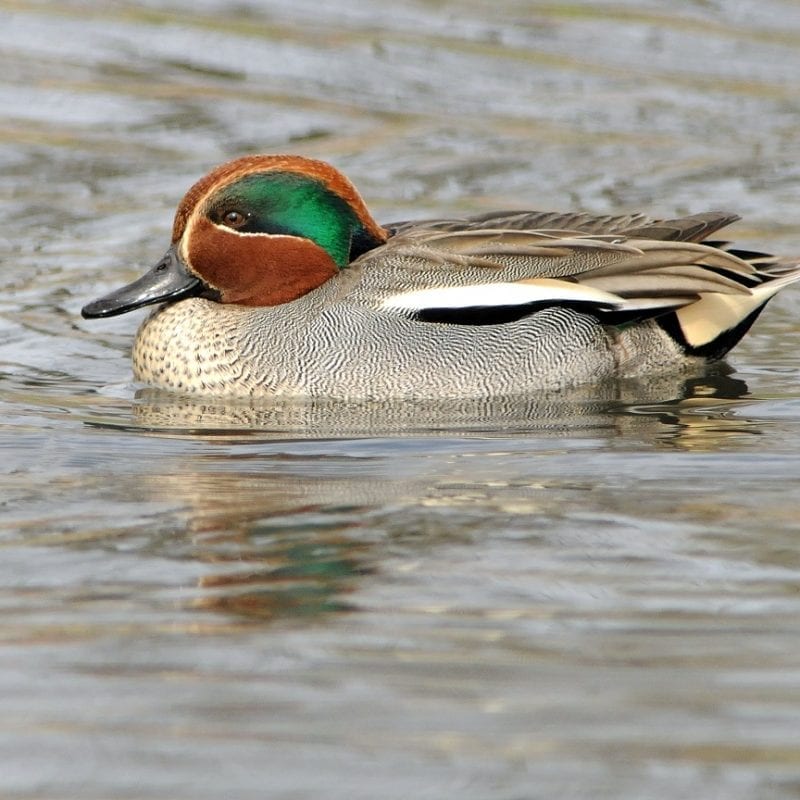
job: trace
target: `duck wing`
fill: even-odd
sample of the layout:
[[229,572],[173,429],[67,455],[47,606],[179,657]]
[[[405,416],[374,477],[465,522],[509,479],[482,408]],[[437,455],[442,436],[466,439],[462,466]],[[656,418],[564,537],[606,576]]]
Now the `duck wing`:
[[[800,278],[798,261],[780,260],[766,254],[729,249],[725,243],[698,242],[735,219],[735,215],[716,212],[662,222],[637,215],[627,217],[547,216],[537,212],[504,212],[463,221],[437,220],[397,228],[387,244],[362,257],[364,279],[382,309],[424,322],[469,325],[501,324],[514,321],[549,306],[569,307],[597,316],[604,324],[617,325],[673,314],[673,337],[697,351],[754,316],[780,288]],[[515,227],[534,221],[557,227],[535,228]],[[491,227],[502,221],[505,227]]]
[[668,241],[689,241],[698,242],[739,219],[738,215],[725,212],[707,212],[674,219],[661,220],[651,218],[639,213],[624,215],[594,215],[586,213],[574,213],[510,210],[493,212],[461,218],[396,222],[384,226],[392,236],[399,235],[418,229],[456,232],[466,230],[498,229],[532,231],[541,230],[554,230],[589,235],[607,235],[611,234]]

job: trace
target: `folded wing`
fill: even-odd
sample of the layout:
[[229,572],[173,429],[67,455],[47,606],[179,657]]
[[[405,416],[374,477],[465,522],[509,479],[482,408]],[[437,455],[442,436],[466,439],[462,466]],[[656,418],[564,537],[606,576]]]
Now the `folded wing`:
[[800,278],[798,262],[780,262],[767,254],[730,250],[724,243],[700,241],[737,217],[717,212],[662,222],[637,215],[614,217],[547,214],[540,212],[505,212],[462,220],[439,220],[422,223],[399,223],[385,250],[391,252],[391,288],[381,293],[383,309],[425,322],[467,325],[505,324],[550,306],[565,306],[593,315],[609,326],[654,317],[687,351],[703,355],[721,355],[741,337],[767,301],[784,286]]

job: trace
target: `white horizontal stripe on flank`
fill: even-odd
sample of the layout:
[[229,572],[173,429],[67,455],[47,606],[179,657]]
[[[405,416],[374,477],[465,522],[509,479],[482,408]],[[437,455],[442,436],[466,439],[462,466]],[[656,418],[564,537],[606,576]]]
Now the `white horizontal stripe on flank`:
[[510,282],[472,285],[460,287],[444,287],[418,290],[389,296],[383,302],[383,307],[390,310],[415,311],[431,308],[458,308],[511,306],[541,303],[578,302],[617,308],[625,306],[625,301],[617,295],[587,286],[549,279],[537,279],[524,282]]

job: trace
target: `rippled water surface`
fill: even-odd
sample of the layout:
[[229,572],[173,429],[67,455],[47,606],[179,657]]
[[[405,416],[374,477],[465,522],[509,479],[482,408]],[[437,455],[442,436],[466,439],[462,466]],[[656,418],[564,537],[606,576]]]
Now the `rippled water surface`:
[[91,2],[0,0],[0,281],[0,456],[0,794],[5,798],[448,798],[514,800],[533,798],[798,798],[800,784],[800,289],[791,288],[774,301],[730,360],[732,370],[502,403],[384,404],[190,402],[132,385],[128,352],[140,314],[89,323],[78,316],[82,303],[132,278],[164,253],[176,200],[211,165],[249,151],[295,152],[331,160],[353,178],[379,219],[521,207],[670,214],[724,208],[745,216],[732,232],[746,247],[800,253],[800,5],[792,0],[693,2],[334,2]]

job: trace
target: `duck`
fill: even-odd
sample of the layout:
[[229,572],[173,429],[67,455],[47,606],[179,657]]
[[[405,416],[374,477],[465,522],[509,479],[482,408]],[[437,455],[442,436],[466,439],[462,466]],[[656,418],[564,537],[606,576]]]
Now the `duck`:
[[722,360],[777,292],[800,278],[800,261],[739,249],[713,236],[740,217],[726,212],[704,212],[669,220],[641,214],[597,215],[581,212],[507,210],[468,216],[377,224],[352,182],[327,162],[295,155],[266,154],[240,157],[216,167],[190,188],[178,205],[166,254],[142,277],[83,306],[83,318],[104,318],[155,304],[136,332],[132,352],[134,380],[183,394],[234,397],[322,397],[365,400],[497,397],[564,390],[605,380],[640,378],[699,367]]

